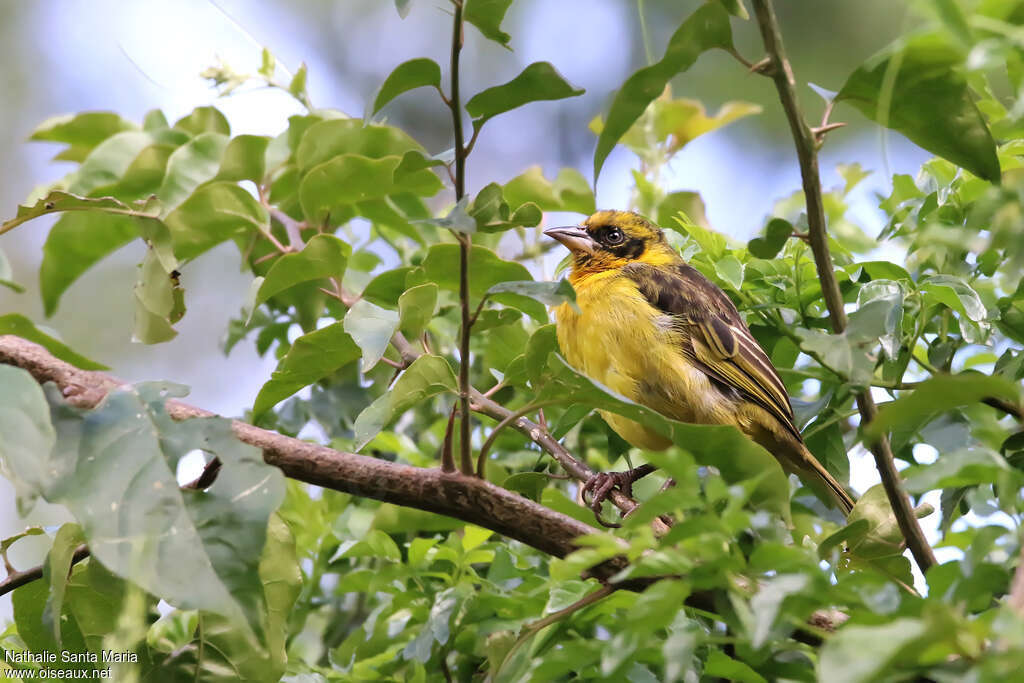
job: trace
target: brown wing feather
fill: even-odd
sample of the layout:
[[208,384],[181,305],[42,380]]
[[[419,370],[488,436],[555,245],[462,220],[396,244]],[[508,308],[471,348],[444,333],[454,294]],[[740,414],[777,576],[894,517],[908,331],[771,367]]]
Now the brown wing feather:
[[653,306],[672,316],[678,324],[686,328],[689,347],[681,349],[705,374],[767,410],[789,431],[800,440],[788,394],[782,381],[769,359],[749,331],[731,300],[716,286],[691,266],[682,263],[659,267],[635,262],[624,268],[622,272],[635,281],[640,291]]

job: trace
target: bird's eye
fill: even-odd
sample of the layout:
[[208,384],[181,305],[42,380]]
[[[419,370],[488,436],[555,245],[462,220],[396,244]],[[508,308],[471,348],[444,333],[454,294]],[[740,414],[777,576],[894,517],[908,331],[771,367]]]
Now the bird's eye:
[[606,229],[603,236],[606,243],[610,245],[617,245],[624,241],[625,236],[621,230],[615,227],[611,227]]

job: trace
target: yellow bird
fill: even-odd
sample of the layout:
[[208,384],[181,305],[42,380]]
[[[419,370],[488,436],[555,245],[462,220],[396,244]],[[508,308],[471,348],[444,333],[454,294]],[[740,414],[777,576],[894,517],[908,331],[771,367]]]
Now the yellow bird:
[[[826,493],[848,515],[855,501],[807,449],[795,424],[793,411],[783,381],[725,293],[682,259],[667,242],[661,230],[636,213],[605,210],[593,214],[580,226],[552,228],[544,232],[571,250],[572,268],[569,279],[576,291],[578,312],[566,303],[556,308],[557,338],[565,358],[576,369],[627,398],[677,420],[690,423],[732,425],[773,454],[786,471],[797,474],[818,491]],[[661,450],[670,445],[669,440],[633,421],[602,410],[601,416],[627,442],[642,449]],[[613,484],[607,480],[595,498],[603,498]],[[629,484],[628,478],[615,483]]]

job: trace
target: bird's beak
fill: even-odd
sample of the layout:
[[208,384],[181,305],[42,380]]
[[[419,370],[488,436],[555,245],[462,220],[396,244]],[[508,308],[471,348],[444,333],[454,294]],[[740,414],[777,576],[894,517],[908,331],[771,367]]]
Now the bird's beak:
[[577,226],[569,226],[565,227],[556,227],[545,230],[544,234],[558,241],[565,246],[572,252],[577,252],[581,251],[590,254],[594,253],[597,244],[584,229]]

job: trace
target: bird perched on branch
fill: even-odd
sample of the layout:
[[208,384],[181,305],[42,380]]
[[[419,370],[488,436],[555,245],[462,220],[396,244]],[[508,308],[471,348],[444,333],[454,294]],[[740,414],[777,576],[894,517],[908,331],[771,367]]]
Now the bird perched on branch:
[[[788,393],[772,363],[751,334],[728,295],[683,260],[667,242],[662,231],[635,212],[598,211],[578,226],[553,228],[544,232],[571,250],[572,267],[569,279],[576,291],[578,311],[563,303],[556,311],[558,342],[568,362],[576,369],[626,397],[674,419],[688,423],[733,425],[774,455],[786,471],[794,473],[835,502],[846,515],[853,508],[853,499],[807,449],[796,426]],[[602,410],[602,417],[624,440],[639,448],[659,450],[671,445],[668,439],[631,420]],[[594,512],[613,485],[629,485],[638,476],[620,472],[618,478],[603,477],[594,494]],[[593,479],[585,490],[596,488]]]

